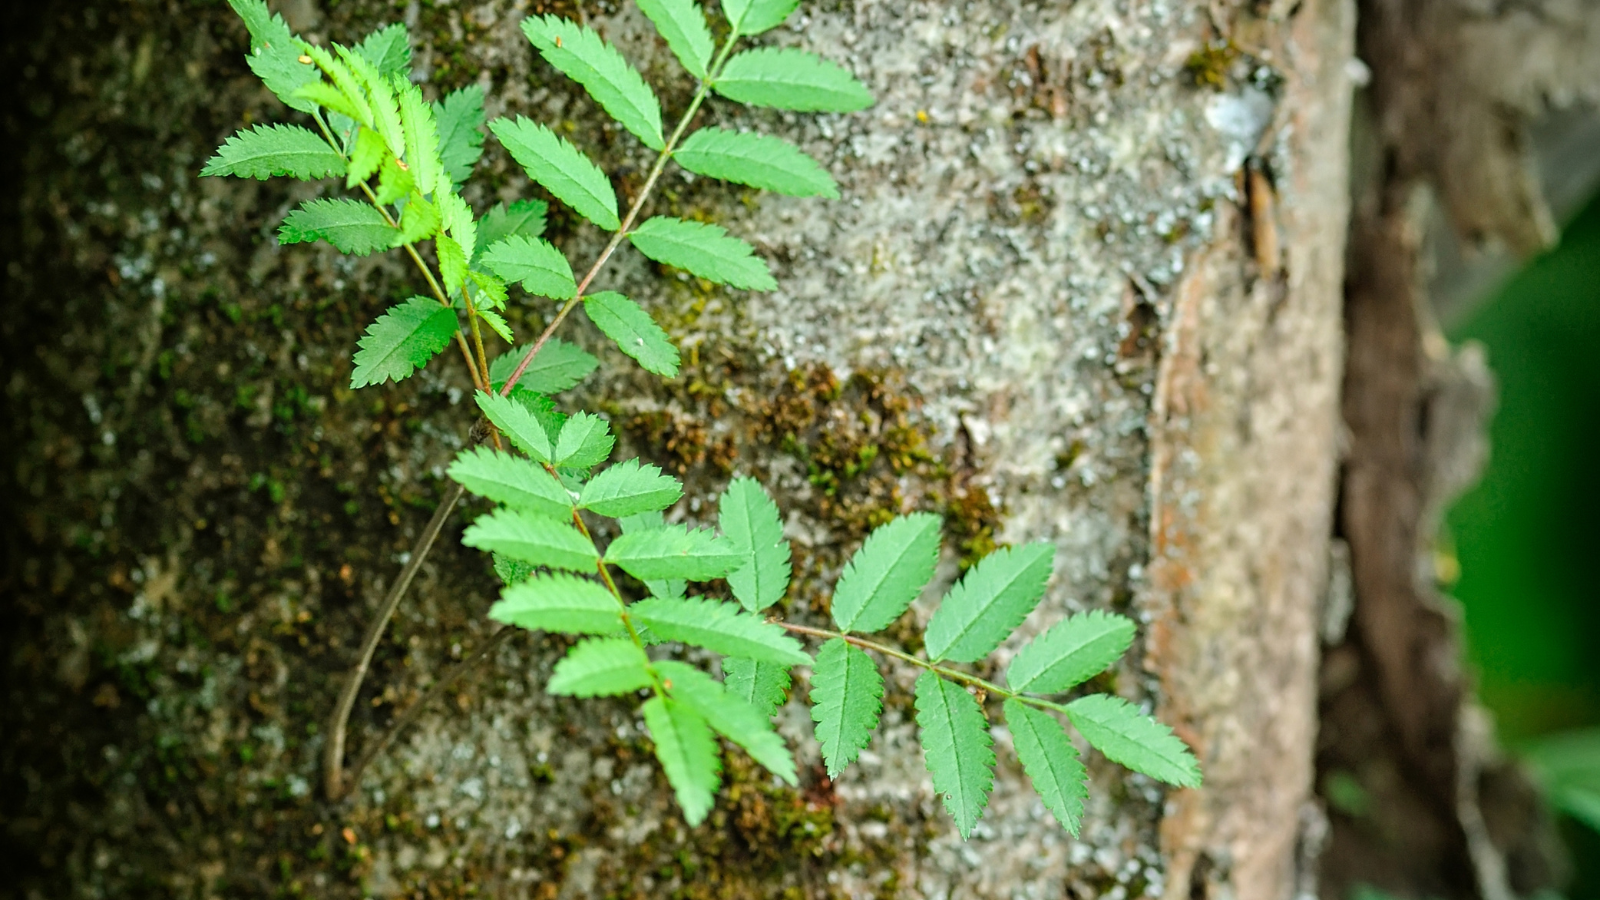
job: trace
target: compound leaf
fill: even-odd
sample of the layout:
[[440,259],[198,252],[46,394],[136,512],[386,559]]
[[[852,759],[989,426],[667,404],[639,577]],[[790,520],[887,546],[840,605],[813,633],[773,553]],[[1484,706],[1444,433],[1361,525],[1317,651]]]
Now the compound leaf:
[[784,702],[791,680],[787,667],[783,665],[737,657],[728,657],[723,662],[724,685],[729,692],[750,703],[770,718]]
[[314,199],[305,202],[287,217],[279,230],[279,243],[287,244],[325,240],[344,253],[363,255],[397,246],[401,241],[401,232],[387,223],[377,208],[347,199]]
[[559,520],[570,517],[573,509],[572,498],[565,488],[542,466],[535,462],[486,447],[479,447],[460,452],[449,469],[449,476],[473,493],[522,511]]
[[705,79],[714,50],[714,44],[703,13],[695,0],[639,0],[638,6],[651,21],[685,69],[698,78]]
[[686,169],[699,174],[794,196],[822,196],[835,199],[839,196],[836,183],[819,163],[785,140],[772,136],[714,128],[702,128],[689,136],[672,156]]
[[546,689],[553,695],[586,697],[622,695],[648,686],[652,683],[649,662],[644,651],[627,638],[591,638],[578,642],[556,666]]
[[613,46],[607,43],[593,30],[553,15],[527,17],[522,23],[522,30],[549,63],[582,85],[610,115],[653,150],[664,149],[659,101],[640,75]]
[[494,604],[488,612],[491,619],[530,630],[541,630],[575,634],[614,635],[624,631],[618,601],[604,587],[596,582],[561,573],[538,574],[502,591],[502,599]]
[[656,747],[656,754],[683,810],[686,822],[692,826],[700,824],[712,807],[719,784],[720,761],[712,732],[703,718],[684,704],[672,698],[652,697],[642,705],[641,711]]
[[745,658],[782,665],[811,665],[811,659],[781,627],[764,621],[731,604],[705,598],[674,600],[652,597],[633,604],[629,607],[630,614],[647,625],[657,637],[704,648],[725,656]]
[[637,459],[630,459],[601,471],[583,486],[579,499],[579,506],[602,515],[615,518],[665,509],[675,503],[682,495],[681,484],[676,479],[664,474],[658,466],[641,464]]
[[603,291],[584,297],[584,307],[590,318],[598,328],[615,342],[624,353],[637,360],[645,370],[664,377],[676,377],[679,365],[679,352],[667,335],[639,305],[621,294],[611,291]]
[[512,236],[500,241],[486,249],[481,262],[494,273],[507,281],[518,281],[528,293],[558,299],[566,299],[575,295],[576,286],[568,260],[552,245],[539,238]]
[[437,153],[443,171],[452,184],[463,184],[483,154],[485,113],[483,108],[484,92],[480,85],[473,84],[445,95],[442,100],[431,103],[439,134]]
[[535,417],[534,413],[522,404],[500,394],[478,391],[474,397],[478,406],[492,424],[508,437],[515,446],[538,462],[550,462],[554,452],[546,426]]
[[371,33],[354,49],[373,66],[381,77],[389,78],[406,73],[409,69],[411,58],[410,38],[404,24],[396,23]]
[[811,678],[811,716],[816,726],[815,731],[830,778],[836,778],[858,755],[867,744],[878,723],[884,686],[881,674],[868,655],[841,639],[836,638],[826,642],[817,654]]
[[690,529],[683,525],[663,525],[658,527],[625,532],[610,544],[606,552],[606,561],[617,565],[641,580],[678,579],[706,581],[722,577],[739,558],[731,542],[716,537],[708,530]]
[[458,322],[453,310],[427,298],[414,297],[390,309],[370,326],[359,342],[351,378],[351,388],[403,380],[447,346],[457,332]]
[[1017,548],[1002,548],[983,558],[948,592],[929,623],[925,636],[925,648],[931,661],[950,659],[961,662],[972,662],[985,656],[1019,625],[1039,602],[1051,573],[1055,546],[1047,542],[1033,542]]
[[603,229],[614,231],[620,227],[614,190],[602,171],[573,145],[544,126],[520,116],[513,120],[502,118],[489,123],[491,130],[530,177],[575,211]]
[[1087,792],[1085,767],[1060,722],[1047,713],[1032,708],[1014,699],[1007,699],[1002,706],[1017,755],[1045,806],[1062,826],[1074,837],[1078,836]]
[[598,558],[592,543],[568,523],[554,519],[502,508],[478,518],[463,534],[462,543],[467,546],[503,554],[535,565],[579,571],[595,571]]
[[478,222],[478,248],[489,247],[508,237],[519,236],[532,239],[541,236],[545,230],[548,205],[543,200],[532,199],[514,201],[508,206],[502,203],[490,209]]
[[925,758],[935,789],[944,795],[944,805],[954,820],[963,839],[967,838],[986,807],[993,782],[994,755],[987,722],[978,701],[961,686],[943,679],[929,671],[924,671],[915,683],[916,717]]
[[551,462],[558,466],[577,469],[588,469],[605,461],[609,456],[614,445],[614,440],[604,419],[586,412],[579,412],[569,417],[563,425],[557,440]]
[[750,757],[791,785],[797,784],[797,775],[793,758],[783,740],[773,729],[770,719],[747,701],[725,690],[723,685],[695,666],[665,659],[654,664],[670,696],[692,709],[708,722],[713,729],[746,750]]
[[1142,713],[1132,704],[1122,698],[1106,694],[1092,694],[1066,704],[1066,713],[1073,726],[1097,749],[1109,759],[1156,779],[1178,787],[1198,787],[1202,779],[1198,763],[1186,744],[1165,725]]
[[729,99],[757,106],[799,111],[849,112],[866,108],[874,102],[871,93],[848,72],[836,64],[810,53],[790,48],[761,48],[740,53],[730,58],[712,86],[716,92]]
[[[596,369],[599,364],[595,357],[572,344],[557,338],[550,338],[535,356],[518,381],[517,387],[543,394],[554,394],[571,388]],[[498,357],[490,364],[490,380],[493,387],[498,391],[515,370],[530,347],[521,345]]]
[[305,181],[346,174],[346,164],[339,154],[320,136],[304,128],[290,125],[260,125],[236,133],[220,147],[201,172],[201,176],[232,176],[264,180],[272,176],[288,176]]
[[726,577],[735,596],[749,612],[760,612],[783,598],[789,586],[791,574],[791,549],[784,536],[777,506],[754,478],[739,478],[731,481],[719,500],[719,528],[738,550],[741,560]]
[[737,288],[766,291],[774,290],[776,285],[765,260],[755,255],[754,248],[741,240],[728,236],[726,230],[716,225],[658,216],[649,219],[628,235],[630,241],[639,251],[652,260],[674,266],[709,281],[728,284]]
[[1041,693],[1055,693],[1067,690],[1103,671],[1120,657],[1132,643],[1136,628],[1134,622],[1122,616],[1097,610],[1063,619],[1023,647],[1009,665],[1006,675],[1007,684],[1014,690]]
[[870,533],[860,549],[848,561],[836,585],[832,603],[832,613],[835,623],[844,631],[872,632],[886,627],[902,614],[933,576],[938,559],[940,518],[930,513],[915,513],[892,520]]

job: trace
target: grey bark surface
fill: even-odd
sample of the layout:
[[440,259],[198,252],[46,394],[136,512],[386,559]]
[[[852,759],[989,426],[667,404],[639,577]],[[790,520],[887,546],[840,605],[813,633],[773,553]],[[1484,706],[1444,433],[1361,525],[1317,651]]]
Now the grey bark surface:
[[[316,796],[322,724],[363,627],[442,488],[443,467],[466,439],[469,383],[452,358],[403,386],[347,391],[349,352],[362,328],[414,281],[395,259],[344,260],[324,248],[278,246],[272,234],[289,207],[324,188],[196,179],[211,148],[244,123],[285,117],[244,66],[245,33],[223,8],[154,2],[32,10],[39,40],[9,51],[29,98],[6,122],[21,156],[8,276],[6,446],[19,514],[7,520],[6,841],[34,862],[19,875],[23,896],[526,896],[1285,897],[1309,884],[1317,626],[1334,497],[1352,8],[1340,0],[1267,5],[819,2],[770,38],[836,58],[873,88],[878,104],[859,116],[795,117],[712,106],[702,121],[771,128],[799,142],[836,172],[845,198],[833,204],[754,195],[674,176],[655,210],[704,215],[751,239],[772,263],[781,288],[768,296],[709,290],[625,255],[606,278],[664,319],[690,361],[678,382],[657,387],[613,353],[577,402],[606,412],[629,450],[681,471],[689,494],[673,515],[705,522],[706,502],[733,473],[759,474],[785,511],[799,576],[787,615],[817,622],[840,563],[877,515],[922,508],[947,514],[952,537],[936,588],[994,541],[1055,540],[1060,564],[1045,601],[999,656],[1070,611],[1116,608],[1148,625],[1139,648],[1098,686],[1159,710],[1196,748],[1209,780],[1179,795],[1091,756],[1092,787],[1082,840],[1069,839],[1035,799],[997,726],[1000,766],[992,804],[971,841],[959,841],[931,790],[914,737],[907,673],[893,673],[882,726],[860,765],[834,783],[823,778],[800,704],[781,714],[805,771],[799,792],[775,787],[730,751],[729,788],[706,826],[684,826],[630,705],[552,699],[541,690],[562,643],[543,634],[516,638],[398,739],[338,806]],[[490,110],[563,124],[633,191],[647,157],[529,49],[515,26],[530,4],[300,3],[282,9],[307,36],[349,42],[398,14],[412,25],[427,91],[478,81],[489,88]],[[427,562],[379,654],[351,728],[354,755],[427,685],[488,638],[494,582],[483,557],[456,545],[460,521]],[[581,10],[681,107],[689,89],[632,5]],[[476,206],[531,190],[492,142]],[[558,214],[552,234],[575,259],[592,257],[600,235]],[[525,335],[551,310],[528,303],[513,318]],[[566,336],[599,350],[597,334],[580,323]]]

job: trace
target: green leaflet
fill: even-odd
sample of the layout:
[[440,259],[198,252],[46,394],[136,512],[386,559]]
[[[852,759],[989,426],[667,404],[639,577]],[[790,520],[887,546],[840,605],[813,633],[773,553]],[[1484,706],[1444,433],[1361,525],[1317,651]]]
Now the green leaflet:
[[1135,634],[1135,623],[1122,616],[1097,610],[1064,619],[1023,647],[1010,664],[1006,674],[1006,682],[1013,690],[1040,693],[1055,693],[1067,690],[1103,671],[1125,653]]
[[546,689],[553,695],[583,697],[620,695],[651,686],[649,663],[644,651],[627,638],[591,638],[578,642],[556,666]]
[[[321,71],[328,76],[343,101],[345,108],[339,110],[366,127],[377,130],[397,156],[403,147],[399,147],[390,139],[397,136],[376,125],[367,97],[367,92],[357,76],[342,62],[324,49],[301,41],[298,45],[303,54],[310,57]],[[334,44],[336,50],[344,49]]]
[[753,247],[741,240],[727,236],[726,230],[716,225],[658,216],[647,220],[627,236],[639,251],[652,260],[674,266],[711,281],[746,289],[766,291],[776,290],[776,286],[766,262],[755,255]]
[[448,235],[442,233],[435,236],[435,247],[438,260],[442,286],[447,295],[453,295],[462,288],[466,278],[467,266],[466,252],[458,241]]
[[423,198],[419,192],[413,190],[408,198],[400,223],[403,241],[407,243],[414,243],[430,237],[438,232],[442,224],[442,213],[438,205]]
[[747,10],[742,16],[738,24],[739,33],[743,35],[757,35],[777,26],[787,19],[798,6],[800,0],[754,0],[747,3]]
[[246,59],[251,69],[275,95],[290,108],[309,113],[316,107],[313,103],[296,97],[297,90],[319,77],[315,66],[298,62],[300,54],[295,38],[282,18],[269,10],[263,0],[229,0],[229,4],[245,24],[251,36],[251,49]]
[[490,209],[477,223],[479,251],[508,237],[519,236],[531,239],[542,235],[546,225],[547,204],[540,199],[514,201],[508,206],[502,203]]
[[644,310],[627,297],[613,291],[603,291],[584,297],[584,307],[590,318],[598,328],[615,342],[622,351],[639,362],[646,370],[664,377],[675,377],[678,373],[679,353],[666,334]]
[[659,467],[652,465],[641,465],[636,458],[606,468],[584,485],[579,498],[579,506],[609,517],[618,518],[645,512],[658,511],[669,507],[682,496],[682,489],[677,479],[664,475]]
[[594,571],[599,560],[591,542],[568,523],[541,516],[531,515],[508,509],[499,509],[477,519],[463,534],[462,543],[467,546],[500,553],[540,566],[578,571]]
[[770,718],[784,702],[791,680],[786,666],[742,658],[730,657],[723,660],[724,686],[728,692],[750,703]]
[[670,660],[655,662],[654,667],[671,697],[692,709],[717,731],[746,750],[750,757],[791,785],[798,784],[793,756],[773,728],[770,719],[745,700],[726,691],[723,685],[701,670],[689,664]]
[[[811,659],[781,627],[766,622],[734,605],[704,598],[673,600],[651,597],[628,606],[630,615],[647,625],[659,638],[701,647],[726,656],[750,659],[782,665],[811,665]],[[618,541],[629,537],[625,533]]]
[[405,157],[416,183],[426,190],[432,191],[443,170],[439,156],[440,136],[432,108],[423,98],[418,86],[404,80],[397,80],[400,116],[404,131]]
[[515,339],[509,324],[500,314],[489,308],[480,307],[475,310],[477,316],[507,343],[513,343]]
[[449,475],[472,493],[525,512],[559,520],[571,517],[573,509],[572,498],[565,488],[542,466],[535,462],[486,447],[479,447],[461,451],[450,466]]
[[757,106],[800,111],[850,112],[866,108],[874,102],[871,93],[843,68],[816,55],[795,49],[761,48],[740,53],[729,59],[713,86],[716,92],[729,99]]
[[587,469],[606,461],[615,443],[605,420],[586,412],[579,412],[569,417],[560,431],[551,461],[554,465],[576,469]]
[[232,176],[264,180],[272,176],[288,176],[303,180],[312,180],[346,174],[345,161],[321,136],[298,126],[268,124],[256,126],[236,133],[220,147],[201,172],[201,176]]
[[557,249],[543,239],[512,236],[489,247],[482,256],[482,263],[494,273],[507,281],[521,282],[524,289],[530,293],[555,299],[567,299],[575,295],[576,286],[568,261]]
[[441,211],[442,226],[459,244],[469,261],[476,255],[477,241],[477,225],[473,218],[472,210],[449,183],[448,178],[441,175],[435,184],[434,198]]
[[836,585],[832,601],[832,616],[842,631],[872,632],[885,628],[899,617],[932,578],[938,561],[940,517],[929,513],[913,513],[893,520],[870,533],[860,549],[848,561]]
[[939,677],[930,671],[924,671],[917,679],[915,687],[916,717],[925,758],[935,789],[944,795],[944,806],[954,820],[963,839],[967,838],[986,807],[993,782],[994,755],[987,722],[978,701],[962,687]]
[[1156,779],[1178,787],[1198,787],[1202,778],[1197,762],[1186,744],[1165,725],[1142,713],[1132,704],[1122,698],[1104,694],[1092,694],[1067,703],[1066,710],[1069,720],[1088,742],[1111,760]]
[[388,152],[381,138],[373,131],[363,128],[358,131],[349,160],[346,187],[351,188],[369,179],[380,170]]
[[390,78],[407,73],[411,62],[410,36],[403,24],[396,23],[371,33],[354,49],[373,66],[382,78]]
[[816,161],[785,140],[767,135],[714,128],[703,128],[690,135],[672,156],[679,164],[690,171],[713,178],[744,184],[792,196],[821,196],[837,199],[839,195],[835,181]]
[[867,744],[878,723],[884,687],[882,676],[868,655],[841,639],[834,638],[826,642],[817,654],[811,679],[811,716],[816,725],[815,732],[830,778],[837,778]]
[[[661,529],[664,525],[664,516],[660,511],[639,513],[619,518],[618,522],[623,533]],[[646,579],[645,584],[652,595],[669,599],[683,599],[686,594],[686,581],[682,579]]]
[[1078,836],[1087,792],[1085,768],[1060,722],[1046,712],[1034,709],[1014,699],[1007,699],[1002,706],[1017,755],[1045,806],[1062,826],[1074,837]]
[[726,577],[736,598],[750,612],[760,612],[782,599],[787,591],[791,576],[791,549],[785,538],[777,507],[758,482],[751,478],[740,478],[731,481],[719,500],[719,527],[738,550],[740,561]]
[[727,540],[716,538],[707,530],[688,528],[682,525],[665,525],[658,528],[625,532],[613,541],[606,550],[605,561],[620,567],[640,580],[678,579],[706,581],[722,577],[739,558],[735,548]]
[[414,297],[390,309],[370,326],[359,342],[351,378],[351,388],[403,380],[447,346],[457,332],[458,322],[454,311],[428,298]]
[[983,558],[948,592],[930,621],[925,636],[925,648],[931,662],[949,658],[959,662],[973,662],[987,655],[1026,618],[1040,600],[1052,571],[1054,544],[1046,542],[1035,542],[1016,548],[1002,548]]
[[475,394],[476,403],[488,419],[518,448],[538,462],[549,462],[554,452],[547,429],[525,406],[499,394],[479,391]]
[[549,63],[580,84],[616,120],[653,150],[664,149],[659,101],[639,73],[610,45],[593,30],[553,15],[527,17],[522,23],[522,30]]
[[596,582],[561,573],[538,574],[502,591],[502,599],[494,604],[488,612],[491,619],[530,630],[541,630],[575,634],[614,635],[624,632],[620,606],[616,598]]
[[286,218],[279,230],[279,243],[287,244],[325,240],[344,253],[364,255],[398,246],[402,233],[385,222],[381,213],[374,207],[347,199],[309,199]]
[[452,184],[460,185],[466,181],[483,153],[485,113],[483,108],[484,92],[480,85],[473,84],[450,93],[431,104],[439,134],[437,153],[443,171]]
[[656,747],[656,754],[683,810],[686,822],[692,826],[700,824],[711,808],[719,785],[720,760],[711,730],[702,717],[675,699],[652,697],[642,705],[641,711]]
[[[305,83],[295,91],[294,98],[299,101],[322,107],[334,114],[330,119],[334,119],[341,116],[347,120],[358,120],[361,115],[356,106],[343,92],[319,78]],[[340,133],[336,127],[335,134]],[[380,144],[383,137],[379,136]]]
[[379,183],[374,198],[377,203],[386,206],[395,203],[415,191],[415,181],[408,170],[402,167],[400,162],[388,148],[384,145],[379,170]]
[[685,69],[698,78],[705,79],[714,51],[714,44],[703,13],[694,0],[639,0],[638,6],[651,21]]
[[603,172],[574,146],[545,127],[520,116],[513,120],[502,118],[490,122],[490,128],[516,161],[523,166],[529,176],[578,213],[605,230],[614,231],[620,227],[614,190]]
[[[535,356],[519,380],[517,387],[544,394],[555,394],[571,388],[596,369],[599,364],[596,358],[576,346],[558,338],[550,338]],[[498,391],[514,371],[529,348],[521,345],[492,360],[490,367],[490,380],[493,387]]]
[[[365,89],[365,101],[372,117],[372,125],[385,140],[396,156],[402,155],[407,146],[405,129],[393,84],[378,71],[366,58],[342,46],[334,45],[339,58]],[[347,93],[349,98],[359,102],[361,98]],[[420,183],[431,185],[431,180]]]

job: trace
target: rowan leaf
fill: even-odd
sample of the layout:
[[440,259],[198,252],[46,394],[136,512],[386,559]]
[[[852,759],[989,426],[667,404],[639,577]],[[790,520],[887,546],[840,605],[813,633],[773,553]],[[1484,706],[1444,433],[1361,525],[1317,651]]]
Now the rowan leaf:
[[789,142],[773,136],[715,128],[703,128],[692,133],[674,153],[673,158],[686,169],[701,175],[769,190],[792,196],[822,196],[835,199],[839,196],[836,182],[821,165]]
[[[557,338],[550,338],[535,356],[518,381],[517,386],[540,394],[555,394],[571,388],[596,369],[599,364],[595,357],[572,344]],[[498,357],[490,363],[490,382],[498,391],[514,371],[529,348],[521,345]]]
[[915,513],[894,519],[870,533],[861,547],[846,564],[836,584],[832,602],[832,616],[842,631],[874,632],[885,628],[899,617],[933,577],[938,558],[941,519],[930,513]]
[[925,636],[925,648],[931,661],[950,659],[961,662],[973,662],[989,654],[1020,624],[1039,602],[1051,574],[1055,546],[1048,542],[1033,542],[1017,548],[1002,548],[981,559],[944,597],[929,623]]
[[719,528],[738,550],[740,561],[726,577],[735,596],[749,612],[760,612],[782,599],[787,591],[791,576],[791,549],[783,534],[783,528],[777,507],[758,482],[751,478],[739,478],[731,481],[719,500]]
[[299,126],[267,124],[239,131],[223,144],[201,172],[201,176],[231,176],[264,180],[273,176],[287,176],[302,180],[313,180],[346,174],[346,164],[337,151],[319,135]]
[[[726,656],[751,659],[782,665],[810,665],[812,660],[782,628],[750,614],[735,605],[705,598],[674,600],[651,597],[628,606],[630,615],[643,622],[660,638],[704,648]],[[625,533],[617,541],[627,539]]]
[[630,242],[648,258],[682,269],[701,278],[739,288],[764,291],[774,290],[776,285],[765,260],[755,255],[754,248],[741,240],[728,236],[726,230],[716,225],[658,216],[648,219],[628,235]]
[[437,154],[443,171],[452,183],[458,185],[465,183],[483,153],[485,113],[483,108],[484,92],[480,85],[473,84],[450,93],[430,104],[438,129]]
[[812,53],[789,48],[760,48],[740,53],[729,59],[713,84],[714,90],[726,98],[751,105],[798,111],[851,112],[870,107],[874,101],[870,92],[845,69]]
[[551,461],[554,465],[576,469],[587,469],[602,463],[609,457],[614,445],[614,440],[609,431],[609,427],[605,420],[586,412],[579,412],[569,417],[560,431]]
[[657,528],[626,532],[614,540],[607,549],[605,559],[642,580],[675,579],[707,581],[724,576],[738,558],[735,548],[725,539],[717,538],[708,530],[688,528],[682,525],[664,525]]
[[440,133],[433,109],[423,98],[419,86],[402,79],[397,79],[396,86],[398,90],[400,118],[404,132],[405,159],[417,184],[425,190],[432,191],[444,170],[440,159]]
[[584,306],[592,322],[618,345],[623,352],[638,361],[643,368],[655,374],[668,378],[677,376],[679,366],[679,351],[671,342],[666,333],[639,305],[621,294],[611,291],[603,291],[584,297]]
[[476,254],[477,242],[477,224],[474,220],[472,209],[449,182],[448,177],[441,173],[435,183],[434,199],[441,211],[441,227],[453,237],[464,251],[466,260],[470,261]]
[[716,731],[746,750],[750,757],[791,785],[797,784],[797,775],[793,758],[782,738],[774,731],[770,719],[747,701],[725,690],[723,685],[695,666],[672,660],[664,660],[653,663],[670,696],[694,710]]
[[286,244],[324,240],[343,252],[355,255],[367,255],[378,250],[389,249],[400,244],[401,232],[384,221],[382,214],[373,206],[342,198],[308,200],[286,218],[279,230],[279,243]]
[[578,213],[605,230],[614,231],[620,227],[614,190],[602,171],[573,145],[544,126],[520,116],[514,120],[502,118],[490,122],[490,128],[512,156],[526,171],[528,176]]
[[1065,618],[1023,647],[1011,662],[1006,673],[1007,684],[1014,690],[1049,694],[1067,690],[1103,671],[1125,653],[1135,636],[1136,623],[1122,616],[1097,610]]
[[694,827],[702,822],[711,808],[719,785],[720,760],[711,730],[703,718],[684,704],[672,698],[652,697],[642,705],[641,711],[656,747],[656,753],[688,824]]
[[568,299],[575,295],[576,286],[568,260],[552,245],[539,238],[512,236],[495,243],[484,252],[482,263],[494,273],[509,282],[520,282],[526,292],[555,299]]
[[787,667],[783,665],[737,657],[729,657],[723,660],[724,685],[729,692],[750,703],[770,718],[784,702],[791,680]]
[[[624,534],[632,532],[648,531],[664,527],[664,516],[660,511],[639,513],[618,518],[618,522]],[[651,595],[668,599],[683,599],[686,595],[686,580],[677,578],[643,579]]]
[[752,36],[762,33],[783,23],[799,4],[799,0],[754,0],[748,4],[748,10],[742,17],[738,25],[739,34]]
[[1066,713],[1073,726],[1098,750],[1108,758],[1133,770],[1177,787],[1198,787],[1203,779],[1198,764],[1187,745],[1165,725],[1140,712],[1138,708],[1122,698],[1106,694],[1091,694],[1066,704]]
[[830,778],[836,778],[865,748],[878,723],[884,687],[882,676],[872,661],[863,651],[836,637],[825,643],[817,654],[811,678],[811,716],[816,726],[815,731]]
[[994,755],[987,722],[978,701],[964,688],[925,670],[915,683],[916,716],[926,763],[936,790],[943,794],[945,807],[954,820],[963,839],[967,838],[986,807],[993,784]]
[[496,393],[478,391],[475,396],[476,403],[490,422],[509,438],[514,445],[535,460],[544,463],[550,462],[554,452],[548,431],[529,409],[522,404]]
[[497,602],[491,606],[488,615],[493,620],[530,630],[541,630],[573,634],[614,635],[624,632],[620,606],[616,598],[603,586],[593,581],[562,573],[539,574],[506,588]]
[[462,288],[466,278],[467,268],[467,258],[465,249],[452,237],[443,233],[435,235],[435,248],[438,261],[442,285],[447,295],[453,295]]
[[370,63],[382,77],[389,78],[407,73],[411,62],[410,37],[405,26],[399,23],[394,23],[370,34],[354,49]]
[[397,382],[409,376],[447,346],[458,330],[458,321],[453,310],[427,298],[412,297],[400,305],[393,307],[366,329],[354,355],[351,388],[358,388],[391,380]]
[[598,562],[598,556],[590,540],[573,528],[569,522],[502,508],[480,517],[465,530],[462,539],[464,545],[483,550],[496,552],[540,566],[586,572],[594,571]]
[[652,511],[658,511],[669,507],[682,496],[682,488],[677,479],[664,474],[658,466],[641,464],[637,459],[630,459],[602,470],[583,486],[579,499],[579,506],[605,516],[616,518]]
[[521,22],[523,32],[549,63],[583,86],[605,111],[653,150],[664,149],[659,101],[636,69],[629,65],[619,52],[591,29],[553,15],[529,16]]
[[250,53],[246,57],[250,68],[279,99],[292,109],[309,113],[315,109],[315,104],[297,96],[298,90],[307,83],[320,78],[314,65],[298,62],[301,54],[295,38],[281,16],[271,12],[263,0],[229,0],[229,4],[244,22],[251,37]]
[[557,662],[546,689],[553,695],[585,697],[622,695],[650,686],[651,678],[648,659],[643,650],[627,638],[600,637],[582,640],[571,648],[563,659]]
[[486,447],[480,447],[461,451],[450,466],[448,475],[472,493],[521,511],[558,520],[570,518],[574,507],[571,495],[543,466],[535,462]]
[[544,232],[546,225],[547,204],[543,200],[532,199],[514,201],[508,206],[502,202],[491,209],[477,222],[479,251],[506,238],[519,236],[531,239],[540,237]]
[[697,78],[705,80],[714,51],[714,44],[702,10],[694,0],[639,0],[638,7],[651,21],[685,69]]
[[1046,808],[1073,837],[1078,837],[1087,793],[1086,769],[1061,723],[1048,713],[1034,709],[1014,699],[1007,699],[1002,706],[1017,755]]

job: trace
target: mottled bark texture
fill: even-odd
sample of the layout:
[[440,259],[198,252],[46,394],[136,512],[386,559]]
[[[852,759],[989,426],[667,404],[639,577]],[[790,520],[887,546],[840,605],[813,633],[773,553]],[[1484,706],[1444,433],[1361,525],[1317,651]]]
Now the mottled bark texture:
[[[761,196],[674,175],[654,209],[711,218],[752,239],[773,264],[781,289],[760,297],[707,288],[624,254],[606,280],[651,306],[686,350],[685,374],[665,387],[639,374],[580,322],[567,335],[605,355],[606,367],[571,402],[606,413],[624,446],[685,476],[689,497],[673,515],[704,522],[706,502],[733,473],[756,473],[778,497],[798,559],[787,616],[819,622],[842,558],[887,514],[918,508],[945,514],[950,538],[939,587],[997,542],[1054,539],[1060,568],[1025,636],[1078,609],[1117,608],[1148,624],[1136,653],[1096,685],[1153,706],[1192,742],[1209,776],[1205,788],[1176,795],[1091,755],[1092,792],[1082,841],[1068,839],[1033,797],[999,727],[1000,770],[990,809],[971,842],[959,841],[931,791],[913,735],[907,676],[894,674],[881,730],[858,767],[834,783],[823,777],[800,703],[782,714],[805,770],[799,791],[776,786],[730,749],[727,792],[704,827],[684,827],[630,704],[556,700],[541,692],[562,641],[520,635],[402,735],[339,806],[315,796],[322,725],[365,622],[442,489],[442,469],[470,427],[467,377],[449,356],[407,384],[348,392],[349,353],[361,329],[416,281],[396,259],[344,260],[322,247],[278,247],[273,230],[293,203],[332,187],[198,180],[204,158],[240,125],[286,116],[244,67],[245,31],[220,5],[146,1],[15,8],[5,66],[20,99],[6,120],[17,214],[6,216],[6,479],[18,511],[5,519],[4,818],[12,890],[25,897],[486,896],[1283,897],[1312,890],[1321,819],[1311,798],[1318,627],[1333,518],[1342,355],[1339,323],[1353,12],[1348,2],[813,3],[770,40],[814,48],[854,69],[880,100],[859,116],[791,116],[710,106],[703,122],[773,129],[801,143],[837,173],[845,199],[831,203]],[[515,26],[533,3],[295,3],[280,8],[310,38],[350,41],[396,16],[412,25],[426,91],[482,82],[494,113],[559,122],[607,166],[624,198],[637,191],[647,155],[532,53]],[[352,725],[352,755],[492,630],[483,615],[496,588],[483,556],[458,547],[459,518],[425,566],[378,656]],[[690,88],[632,5],[552,6],[603,29],[681,109]],[[470,197],[479,207],[532,190],[493,144]],[[559,211],[551,235],[578,260],[594,254],[600,235]],[[512,320],[525,335],[552,310],[522,302]],[[914,640],[931,595],[896,630]]]

